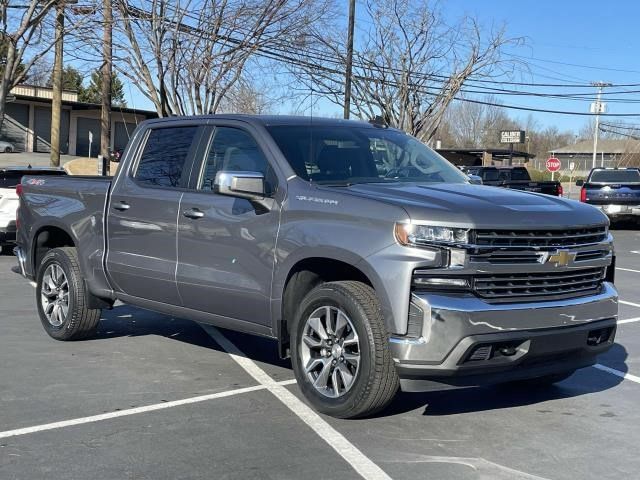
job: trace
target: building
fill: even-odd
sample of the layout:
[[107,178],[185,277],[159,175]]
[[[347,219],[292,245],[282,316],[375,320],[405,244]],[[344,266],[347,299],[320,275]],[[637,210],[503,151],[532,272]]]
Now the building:
[[[597,147],[596,166],[613,167],[636,166],[640,166],[640,141],[629,139],[599,139]],[[549,152],[561,161],[561,172],[574,172],[575,175],[585,175],[591,170],[593,163],[593,140],[585,140],[572,145],[561,147]]]
[[[52,97],[52,88],[46,87],[19,85],[11,90],[6,106],[5,117],[0,130],[0,139],[12,142],[18,151],[33,152],[50,152],[51,109]],[[62,104],[60,142],[60,149],[62,154],[97,157],[100,147],[100,120],[101,106],[79,102],[77,91],[62,91]],[[113,107],[111,117],[111,150],[123,149],[138,123],[146,119],[157,116],[155,112],[126,108]]]
[[518,151],[511,151],[508,149],[494,149],[490,148],[484,149],[467,149],[463,148],[457,149],[437,149],[436,151],[450,162],[457,166],[505,166],[510,164],[510,154],[512,158],[511,164],[516,165],[525,164],[536,155]]

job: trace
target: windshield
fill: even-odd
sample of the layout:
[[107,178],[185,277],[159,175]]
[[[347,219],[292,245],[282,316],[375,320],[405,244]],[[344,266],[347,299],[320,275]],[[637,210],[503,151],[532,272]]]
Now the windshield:
[[268,127],[268,130],[298,176],[306,180],[323,184],[341,184],[391,182],[467,183],[466,176],[445,159],[414,138],[399,131],[374,128],[342,126],[331,127],[323,126],[299,126],[280,125]]
[[625,169],[621,170],[594,170],[588,182],[599,183],[635,183],[640,182],[640,170],[636,169]]

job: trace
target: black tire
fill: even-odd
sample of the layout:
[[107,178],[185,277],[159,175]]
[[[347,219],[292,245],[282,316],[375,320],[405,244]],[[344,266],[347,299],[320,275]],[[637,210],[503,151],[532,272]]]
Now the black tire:
[[[373,289],[367,285],[356,281],[339,281],[322,284],[313,289],[303,300],[291,325],[291,347],[293,368],[299,386],[308,402],[319,412],[338,418],[354,418],[372,415],[387,406],[395,396],[399,386],[399,379],[392,360],[388,345],[389,339],[380,305]],[[360,364],[350,389],[337,398],[330,398],[318,392],[304,370],[300,353],[300,347],[307,318],[317,309],[324,306],[336,307],[345,312],[351,321],[359,339]]]
[[[78,260],[77,249],[70,247],[51,249],[43,259],[38,271],[36,293],[36,299],[39,315],[43,326],[48,335],[57,340],[64,341],[80,340],[94,335],[99,322],[101,313],[101,309],[90,309],[86,307],[86,292]],[[61,325],[56,326],[51,323],[45,313],[42,299],[43,281],[47,269],[51,264],[61,268],[67,280],[68,286],[68,312]]]
[[11,147],[7,147],[9,146],[5,147],[4,152],[5,153],[11,153],[12,151]]
[[509,382],[504,385],[512,386],[518,388],[546,388],[554,384],[562,381],[568,378],[573,375],[574,371],[570,371],[568,372],[553,374],[510,382]]

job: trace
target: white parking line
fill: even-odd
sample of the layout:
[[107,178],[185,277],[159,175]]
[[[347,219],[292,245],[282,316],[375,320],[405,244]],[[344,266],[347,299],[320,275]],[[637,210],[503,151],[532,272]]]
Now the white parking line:
[[[258,385],[204,395],[166,402],[116,411],[92,416],[78,418],[23,428],[0,432],[0,439],[73,426],[102,421],[111,419],[144,413],[213,400],[255,391],[263,390],[267,389],[267,385]],[[277,382],[277,385],[282,386],[296,383],[295,379],[288,380]]]
[[640,270],[624,268],[622,267],[616,267],[616,270],[625,271],[627,272],[640,273]]
[[636,322],[640,322],[640,317],[636,317],[634,318],[619,320],[617,322],[618,326],[620,324],[632,323]]
[[632,302],[620,300],[618,300],[619,303],[625,305],[636,307],[640,308],[640,304]]
[[10,437],[24,435],[32,433],[56,429],[111,419],[143,413],[176,407],[240,394],[265,389],[266,385],[257,385],[255,386],[247,387],[221,392],[194,397],[133,408],[112,412],[91,416],[72,419],[35,426],[0,432],[0,439]]
[[263,385],[313,430],[363,477],[368,480],[391,480],[389,476],[377,465],[367,457],[354,445],[350,442],[309,407],[288,390],[276,382],[252,360],[250,359],[218,330],[214,327],[202,325],[206,332],[250,375],[258,382]]
[[624,372],[605,366],[601,364],[595,364],[593,367],[600,370],[617,376],[640,384],[640,377]]
[[640,254],[640,251],[630,251],[630,253],[639,254]]

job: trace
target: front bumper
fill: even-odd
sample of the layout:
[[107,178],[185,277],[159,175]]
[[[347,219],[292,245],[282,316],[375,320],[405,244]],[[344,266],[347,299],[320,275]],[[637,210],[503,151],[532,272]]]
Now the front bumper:
[[[617,290],[606,281],[600,294],[565,300],[511,304],[490,304],[477,297],[422,293],[412,296],[412,300],[423,312],[422,336],[418,338],[392,337],[390,343],[391,352],[404,390],[419,391],[425,380],[454,385],[476,385],[528,378],[574,370],[595,363],[595,357],[613,344],[618,310]],[[473,359],[474,354],[483,347],[487,358]],[[503,355],[500,350],[504,349],[510,355]],[[598,336],[598,342],[593,341]]]

